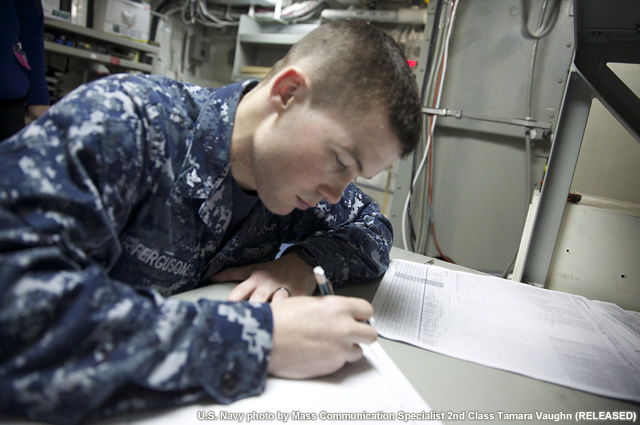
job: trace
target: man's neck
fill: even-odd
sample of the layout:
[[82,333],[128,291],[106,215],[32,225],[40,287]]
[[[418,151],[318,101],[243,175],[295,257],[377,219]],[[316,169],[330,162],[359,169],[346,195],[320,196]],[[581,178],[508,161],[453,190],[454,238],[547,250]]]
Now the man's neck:
[[253,143],[255,130],[260,121],[261,114],[256,103],[256,91],[260,89],[257,88],[246,94],[239,103],[236,112],[232,134],[230,150],[231,166],[231,172],[234,179],[240,188],[246,191],[255,191],[256,187],[252,161],[253,153]]

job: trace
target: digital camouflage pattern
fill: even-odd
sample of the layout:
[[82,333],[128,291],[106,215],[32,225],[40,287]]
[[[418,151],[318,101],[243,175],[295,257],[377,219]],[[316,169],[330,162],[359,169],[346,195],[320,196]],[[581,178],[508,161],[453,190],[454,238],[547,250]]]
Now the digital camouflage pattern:
[[206,284],[207,277],[226,268],[273,260],[283,243],[294,244],[306,260],[321,264],[336,286],[379,276],[387,269],[392,229],[375,204],[351,184],[338,205],[323,203],[312,209],[276,217],[258,201],[247,218],[229,235],[233,198],[229,148],[236,108],[242,94],[255,86],[255,81],[234,84],[218,89],[204,88],[156,76],[115,75],[81,86],[51,108],[49,113],[0,145],[0,388],[0,411],[55,423],[76,423],[93,415],[184,404],[210,397],[223,404],[262,392],[271,349],[272,319],[268,304],[203,300],[193,303],[165,297]]

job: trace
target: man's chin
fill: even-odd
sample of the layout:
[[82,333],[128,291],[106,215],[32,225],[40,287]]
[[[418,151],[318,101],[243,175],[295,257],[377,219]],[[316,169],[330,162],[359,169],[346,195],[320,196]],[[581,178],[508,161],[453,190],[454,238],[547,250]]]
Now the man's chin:
[[289,215],[297,208],[293,206],[279,205],[268,205],[265,203],[265,207],[272,213],[276,215],[283,216]]

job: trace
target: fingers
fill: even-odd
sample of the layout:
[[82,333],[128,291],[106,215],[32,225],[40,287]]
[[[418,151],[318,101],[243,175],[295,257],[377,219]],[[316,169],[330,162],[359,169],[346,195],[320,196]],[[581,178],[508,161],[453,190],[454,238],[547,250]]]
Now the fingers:
[[256,280],[249,279],[239,284],[232,290],[227,299],[229,301],[245,301],[265,303],[270,301],[275,302],[289,298],[291,295],[291,291],[285,286],[276,286],[276,284],[268,285],[259,285]]
[[227,299],[229,301],[243,301],[247,300],[251,297],[255,290],[255,285],[252,285],[252,282],[245,281],[237,285],[236,285],[229,295]]
[[271,298],[272,303],[280,301],[289,298],[291,295],[290,291],[285,287],[284,286],[276,289]]
[[226,269],[210,278],[211,283],[228,282],[242,282],[234,288],[227,299],[231,301],[245,301],[258,302],[281,301],[287,297],[277,289],[284,287],[289,290],[289,296],[312,295],[316,285],[311,266],[303,260],[296,254],[289,254],[269,262],[240,267]]
[[356,336],[354,340],[359,343],[370,344],[377,340],[378,334],[376,330],[373,326],[368,323],[358,322],[357,324],[357,328],[354,332]]
[[353,315],[356,320],[361,321],[368,321],[373,315],[374,311],[372,305],[364,299],[354,298],[349,298],[351,305],[350,313]]
[[258,287],[252,282],[246,281],[239,284],[232,290],[227,299],[229,301],[246,301],[262,303],[281,300],[289,298],[289,292],[282,290],[277,290],[280,288],[268,288],[264,286]]
[[345,360],[349,363],[355,362],[359,360],[363,357],[363,351],[359,344],[353,344],[347,354]]
[[[209,280],[214,283],[223,282],[231,282],[236,281],[240,282],[230,293],[227,300],[232,301],[236,301],[267,302],[271,300],[278,288],[283,286],[277,284],[277,282],[266,283],[263,281],[264,273],[260,271],[259,267],[254,265],[226,269],[221,272],[214,275]],[[285,294],[278,294],[275,299],[279,300],[285,298],[287,294],[285,290]]]

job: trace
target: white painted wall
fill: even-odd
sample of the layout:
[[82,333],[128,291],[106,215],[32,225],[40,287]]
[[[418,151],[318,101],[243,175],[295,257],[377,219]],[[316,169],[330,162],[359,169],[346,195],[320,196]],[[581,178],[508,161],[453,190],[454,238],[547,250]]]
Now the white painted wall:
[[[583,199],[579,204],[567,204],[546,285],[547,288],[582,295],[588,298],[613,302],[626,309],[640,311],[640,198],[640,145],[598,101],[594,100],[587,125],[572,185],[572,191],[583,195]],[[611,68],[636,94],[640,94],[640,65],[612,64]]]

